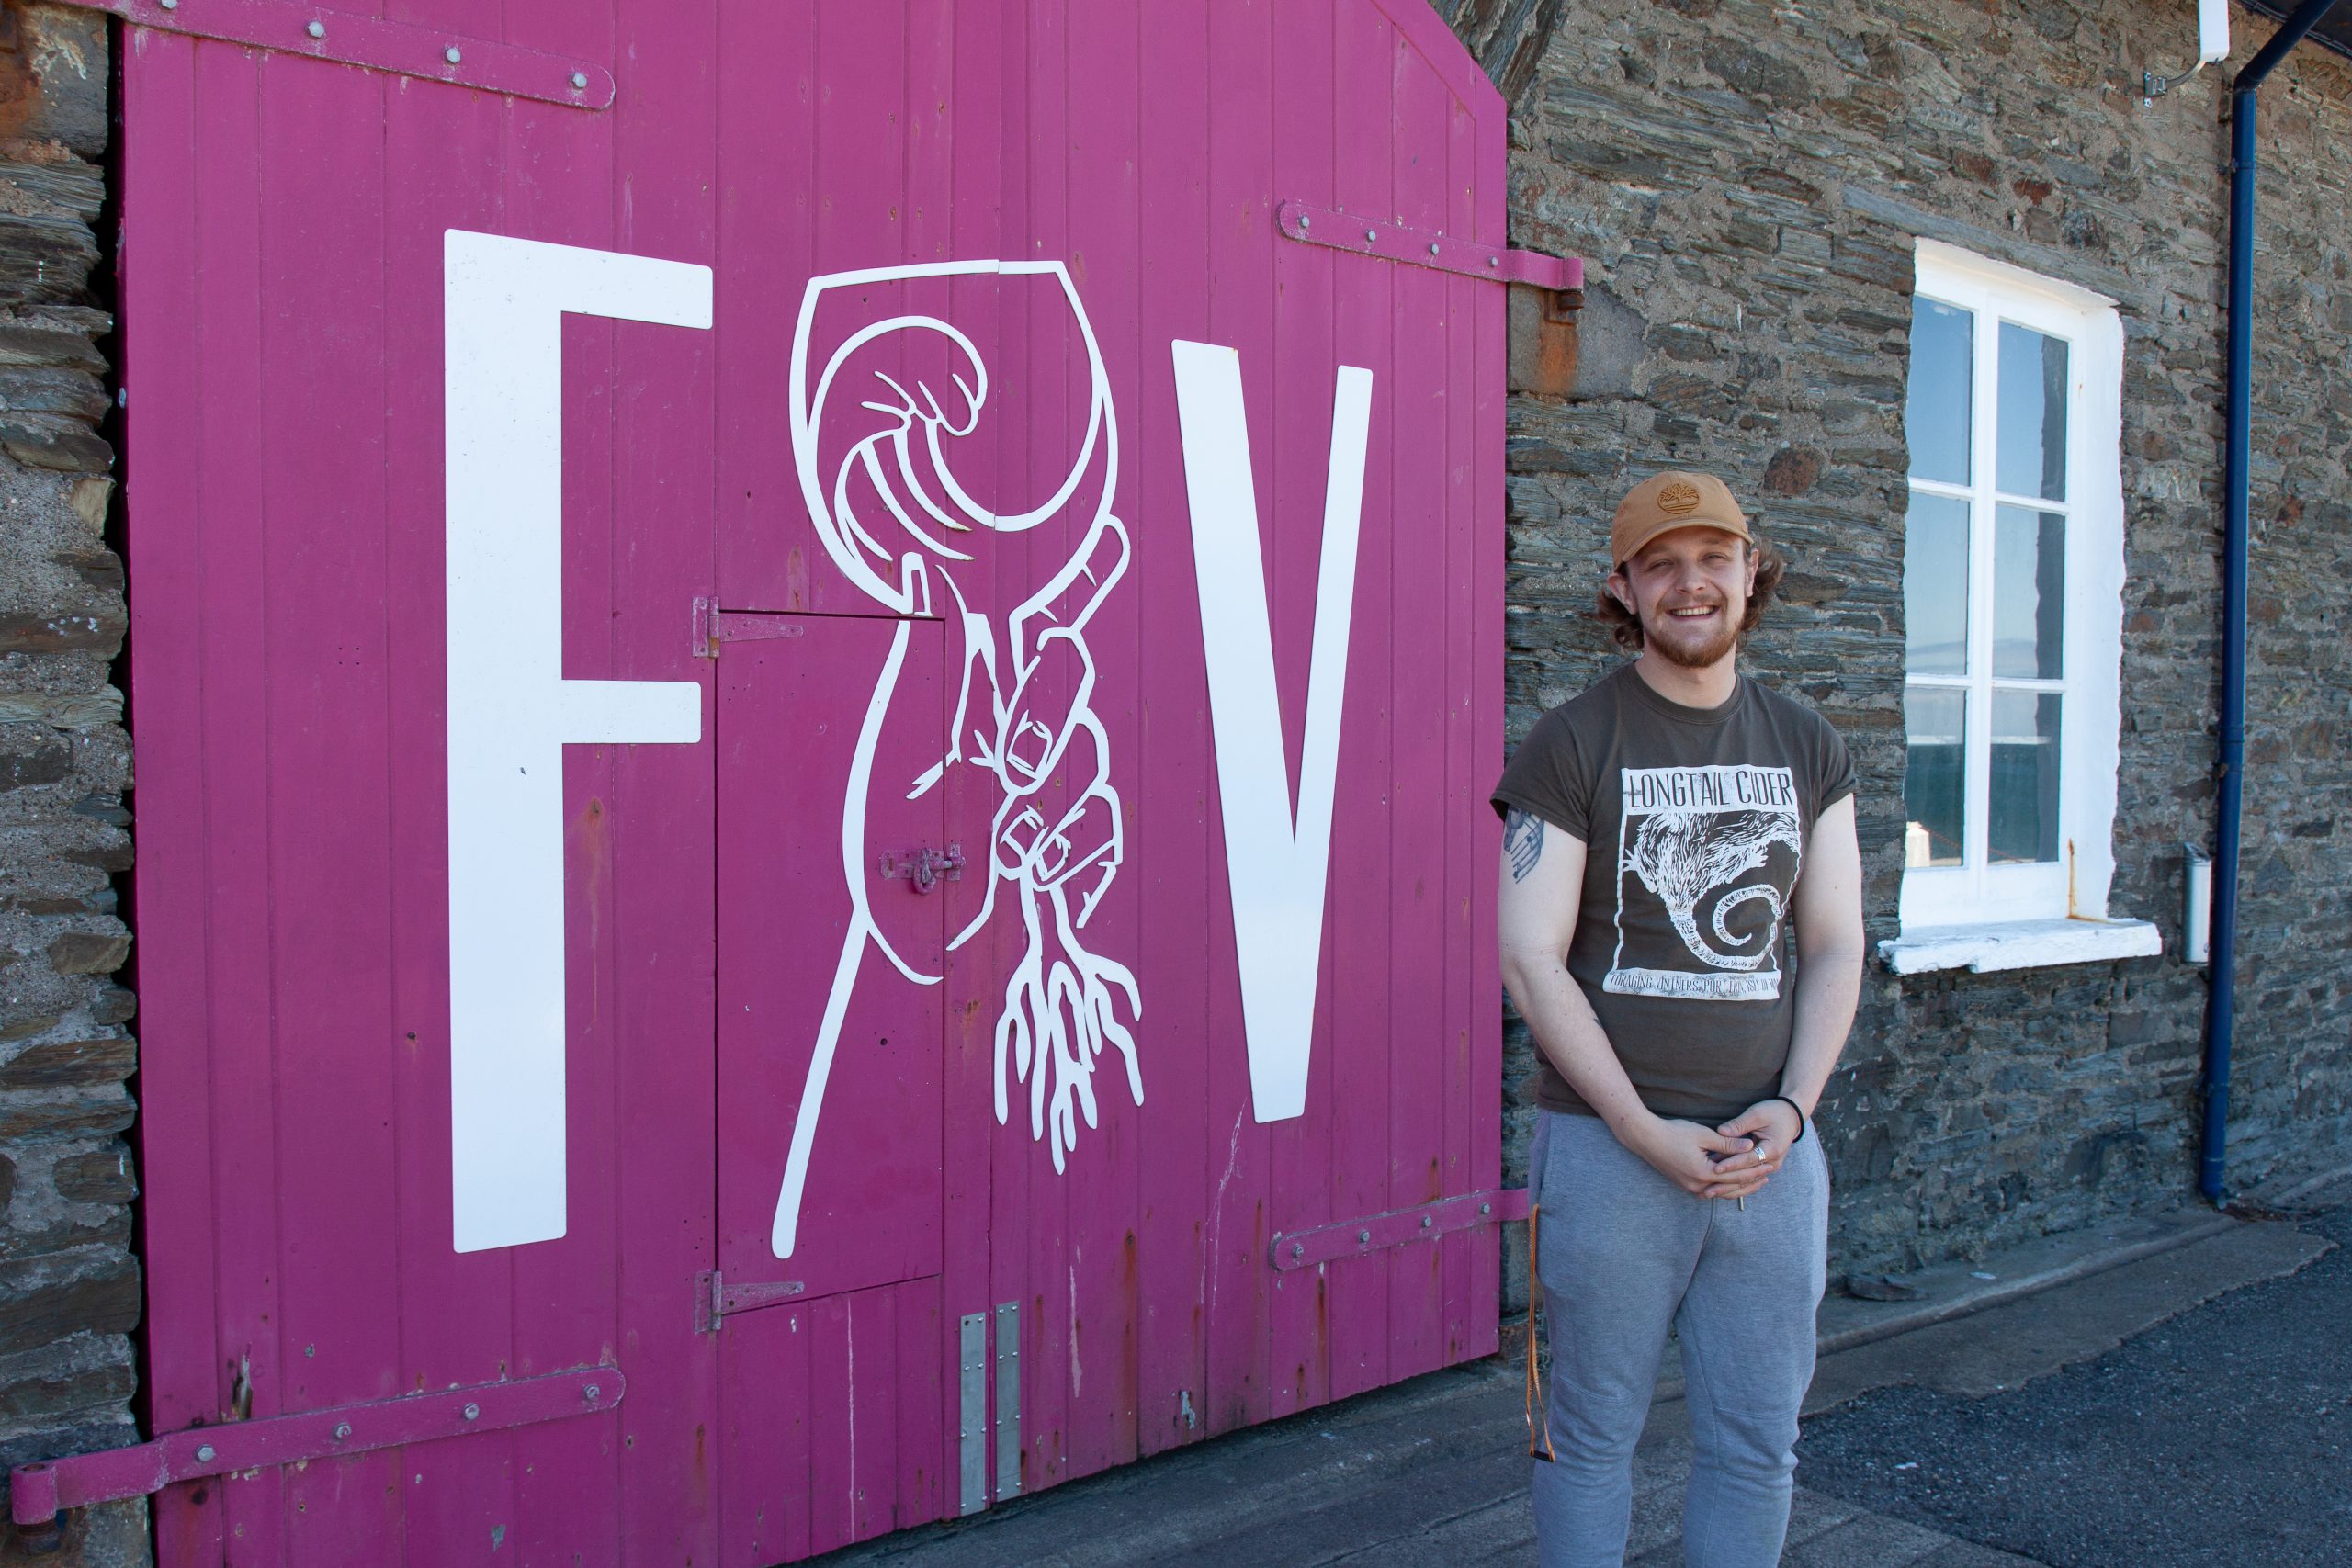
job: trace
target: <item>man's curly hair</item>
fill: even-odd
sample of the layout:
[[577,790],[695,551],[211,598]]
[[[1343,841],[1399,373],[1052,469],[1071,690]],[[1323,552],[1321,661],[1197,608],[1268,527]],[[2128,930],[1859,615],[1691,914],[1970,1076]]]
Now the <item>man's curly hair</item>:
[[[1756,578],[1738,634],[1743,640],[1760,625],[1767,608],[1786,571],[1786,560],[1772,546],[1759,542],[1751,547],[1758,558]],[[1618,647],[1638,653],[1645,645],[1640,618],[1613,596],[1604,584],[1599,591],[1590,618],[1607,626]]]

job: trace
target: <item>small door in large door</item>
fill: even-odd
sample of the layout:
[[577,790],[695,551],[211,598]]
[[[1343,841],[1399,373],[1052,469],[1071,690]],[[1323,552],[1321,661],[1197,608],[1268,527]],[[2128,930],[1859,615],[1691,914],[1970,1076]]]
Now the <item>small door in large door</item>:
[[941,1269],[943,986],[949,886],[961,876],[944,812],[941,623],[932,619],[718,614],[718,781],[719,1285],[722,1307],[777,1304],[935,1275]]

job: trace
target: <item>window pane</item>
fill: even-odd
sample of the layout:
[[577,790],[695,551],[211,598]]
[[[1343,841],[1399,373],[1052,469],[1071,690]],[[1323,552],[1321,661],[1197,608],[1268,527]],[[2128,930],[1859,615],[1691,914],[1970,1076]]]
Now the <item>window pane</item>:
[[1905,867],[1954,866],[1962,864],[1965,762],[1964,731],[1965,693],[1957,689],[1912,686],[1905,694],[1908,754],[1905,794],[1906,815]]
[[1973,373],[1973,316],[1962,309],[1915,296],[1905,421],[1912,477],[1956,484],[1969,484]]
[[2068,345],[2065,341],[2007,321],[2000,324],[1997,385],[1996,486],[2002,491],[2057,501],[2065,500]]
[[1909,497],[1905,524],[1904,580],[1907,671],[1914,674],[1965,674],[1967,649],[1969,504],[1962,500],[1914,491]]
[[2064,517],[2003,503],[1996,511],[1993,674],[1998,676],[2056,680],[2063,677]]
[[1988,829],[1989,859],[1995,864],[2056,861],[2059,857],[2060,694],[1995,689],[1992,702],[1993,728]]

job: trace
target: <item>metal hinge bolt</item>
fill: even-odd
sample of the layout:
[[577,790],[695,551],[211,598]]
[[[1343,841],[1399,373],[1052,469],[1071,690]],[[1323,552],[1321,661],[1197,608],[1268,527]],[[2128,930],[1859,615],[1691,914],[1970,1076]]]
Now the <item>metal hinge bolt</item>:
[[325,37],[326,29],[322,21],[314,19],[307,24],[306,30],[308,36],[313,39],[322,39]]

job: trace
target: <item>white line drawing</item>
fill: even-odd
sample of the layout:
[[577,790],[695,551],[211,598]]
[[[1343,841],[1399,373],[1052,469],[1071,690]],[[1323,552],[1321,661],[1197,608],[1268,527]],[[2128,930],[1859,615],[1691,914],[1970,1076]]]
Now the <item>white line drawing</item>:
[[[1737,886],[1740,878],[1769,866],[1775,845],[1791,854],[1788,886],[1792,886],[1804,856],[1792,771],[1782,767],[1721,766],[1622,770],[1618,943],[1605,991],[1713,1000],[1762,1000],[1779,997],[1781,974],[1762,967],[1777,954],[1785,893],[1770,875]],[[1704,970],[1668,966],[1673,953],[1647,953],[1650,964],[1627,964],[1623,905],[1628,873],[1661,904],[1688,956],[1707,966]],[[1734,912],[1757,902],[1765,905],[1762,925],[1740,933],[1728,924]],[[1713,908],[1702,926],[1701,911],[1713,895]]]
[[1341,365],[1337,372],[1296,812],[1293,817],[1238,354],[1227,346],[1176,340],[1171,344],[1187,487],[1254,1116],[1261,1123],[1304,1115],[1322,940],[1340,726],[1359,541],[1373,381],[1369,369]]
[[[1117,431],[1108,377],[1090,320],[1062,262],[978,261],[859,270],[814,277],[804,290],[790,361],[791,441],[806,508],[829,557],[864,594],[901,618],[939,613],[960,635],[959,686],[939,761],[904,786],[910,800],[936,788],[955,765],[985,769],[999,787],[980,911],[946,945],[953,953],[985,928],[1004,898],[1018,909],[1025,946],[1007,982],[995,1037],[994,1111],[1001,1125],[1010,1121],[1010,1079],[1026,1082],[1033,1139],[1049,1139],[1057,1173],[1076,1144],[1078,1123],[1099,1124],[1093,1072],[1106,1046],[1118,1052],[1135,1105],[1145,1100],[1131,1021],[1141,1020],[1139,990],[1128,968],[1088,947],[1081,934],[1124,862],[1124,832],[1105,728],[1091,705],[1096,671],[1085,633],[1130,563],[1129,535],[1111,508],[1118,474]],[[834,350],[810,385],[811,340],[820,307],[833,290],[987,275],[1053,278],[1084,343],[1090,386],[1084,436],[1068,476],[1044,502],[1018,514],[993,513],[958,482],[945,443],[975,431],[989,395],[989,369],[970,336],[938,316],[899,313],[861,327]],[[910,640],[903,619],[867,705],[842,815],[842,871],[854,908],[797,1111],[770,1238],[775,1257],[793,1256],[817,1123],[845,1015],[869,946],[910,984],[939,984],[892,950],[869,909],[865,822],[870,789],[900,785],[872,778],[873,757]],[[1064,513],[1098,464],[1101,478],[1078,548],[1031,596],[1001,616],[969,603],[956,570],[975,558],[961,536],[1021,533]],[[945,389],[882,373],[840,384],[851,357],[868,344],[899,333],[939,334],[959,367]],[[818,442],[844,392],[876,419],[829,475],[821,471]],[[1059,772],[1071,782],[1073,803],[1048,820],[1040,791]],[[879,496],[884,516],[860,515],[854,498],[861,487]],[[896,550],[881,541],[896,532],[908,542]]]

